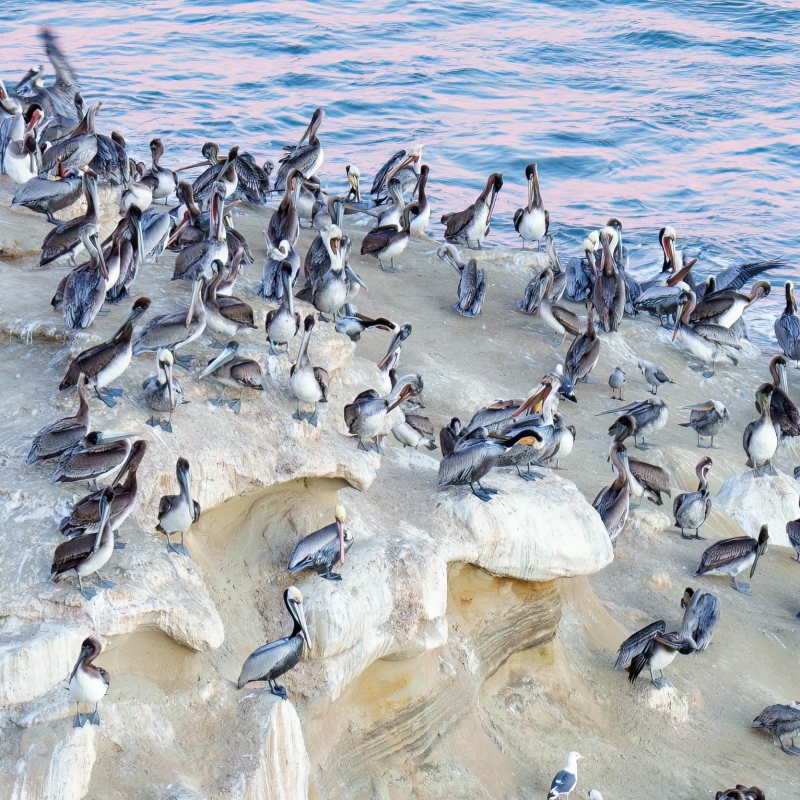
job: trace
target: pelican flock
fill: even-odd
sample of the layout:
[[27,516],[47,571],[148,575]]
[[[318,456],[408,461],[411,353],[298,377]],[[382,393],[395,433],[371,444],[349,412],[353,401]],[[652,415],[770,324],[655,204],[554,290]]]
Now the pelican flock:
[[[0,92],[3,172],[16,184],[13,204],[53,224],[42,243],[37,265],[53,277],[53,301],[66,344],[96,342],[63,361],[67,368],[61,385],[39,389],[77,390],[74,412],[33,432],[26,465],[47,471],[55,484],[90,483],[91,493],[71,501],[52,555],[51,578],[64,583],[65,602],[97,608],[116,588],[99,570],[113,570],[118,528],[135,512],[162,451],[151,444],[179,439],[184,426],[214,446],[214,429],[200,431],[196,407],[231,426],[258,406],[286,422],[297,437],[351,436],[353,457],[376,463],[389,437],[411,449],[441,447],[441,458],[426,479],[431,498],[454,497],[487,513],[514,502],[516,490],[536,495],[569,455],[575,465],[582,447],[568,404],[584,403],[594,417],[615,414],[608,457],[613,478],[599,478],[592,508],[614,546],[629,546],[629,521],[648,507],[631,512],[631,497],[661,505],[678,485],[669,441],[681,425],[713,444],[733,423],[724,392],[754,396],[758,417],[744,428],[742,443],[753,481],[768,481],[775,475],[774,459],[800,435],[800,412],[791,394],[792,365],[800,365],[800,326],[792,281],[784,283],[785,308],[774,324],[776,352],[762,371],[770,379],[751,390],[741,362],[753,348],[744,320],[772,289],[766,275],[783,261],[745,263],[697,280],[704,265],[677,248],[678,232],[667,223],[658,232],[659,260],[648,273],[632,273],[618,218],[583,234],[582,249],[569,259],[556,207],[544,208],[538,162],[526,165],[527,196],[512,223],[534,268],[519,302],[500,324],[527,329],[554,353],[552,368],[525,396],[491,400],[492,386],[470,405],[470,391],[452,392],[459,418],[434,407],[422,414],[424,386],[440,376],[399,371],[402,347],[413,333],[401,304],[368,317],[354,305],[370,292],[356,270],[370,270],[376,280],[413,282],[412,269],[398,266],[410,251],[436,265],[433,253],[459,273],[436,273],[449,285],[441,319],[419,319],[428,331],[451,325],[470,347],[483,347],[491,337],[484,326],[507,279],[486,254],[504,178],[492,171],[473,204],[440,215],[441,228],[432,227],[436,173],[423,161],[421,144],[400,148],[377,171],[368,193],[353,162],[336,181],[324,173],[331,123],[322,107],[303,110],[304,132],[276,160],[259,165],[243,144],[204,143],[198,164],[175,168],[176,133],[150,139],[149,162],[137,161],[121,133],[103,134],[106,112],[100,103],[86,105],[51,32],[42,34],[59,78],[49,86],[37,77]],[[281,552],[281,568],[307,583],[284,587],[283,602],[293,627],[288,635],[258,647],[245,659],[235,687],[263,682],[284,701],[290,693],[276,682],[305,658],[324,659],[330,641],[313,651],[311,631],[330,611],[315,586],[358,584],[363,539],[356,540],[342,504],[318,514],[323,525]],[[672,686],[662,672],[684,654],[702,660],[724,618],[708,576],[727,576],[739,594],[752,593],[737,577],[745,570],[752,576],[770,541],[766,523],[757,535],[717,540],[697,556],[695,575],[705,585],[684,591],[684,621],[671,632],[665,619],[650,623],[621,642],[615,667],[627,666],[630,684],[647,672],[656,691]],[[154,515],[171,559],[190,559],[184,538],[212,497],[202,467],[179,455],[175,468],[179,493],[162,496]],[[78,706],[74,726],[99,725],[97,707],[111,689],[108,673],[93,662],[103,658],[102,630],[84,640],[69,682],[69,696]],[[674,496],[675,533],[694,541],[715,509],[709,480],[713,459],[705,457],[696,465],[698,488]],[[623,349],[622,336],[645,311],[659,320],[645,323],[705,382],[703,389],[678,385],[633,337]],[[323,342],[351,349],[390,333],[389,350],[369,374],[342,379]],[[771,704],[753,723],[780,739],[785,754],[798,755],[798,707]],[[260,275],[246,275],[255,253],[234,220],[245,209],[263,224],[266,248]],[[97,399],[133,424],[148,407],[147,433],[92,430]],[[578,752],[571,750],[547,797],[569,797],[576,789]],[[614,401],[633,391],[637,399],[615,406],[590,375],[611,351],[616,365],[607,381]],[[173,261],[172,287],[184,300],[164,302],[154,277]],[[100,188],[118,199],[110,236],[101,224]],[[514,492],[485,484],[504,470],[523,479]],[[134,359],[148,362],[152,375],[139,385],[126,375]],[[105,342],[92,329],[105,314],[116,320],[117,331]],[[630,457],[633,448],[658,450],[658,464]],[[675,423],[669,412],[676,402],[690,420]],[[797,520],[786,531],[800,555]],[[214,381],[223,389],[218,399],[203,394]],[[63,212],[79,201],[83,210],[63,221]],[[311,584],[306,569],[332,582]],[[223,401],[226,389],[239,390],[238,399]],[[243,452],[263,445],[242,439]],[[500,340],[498,359],[512,359]],[[205,170],[193,180],[184,177],[201,166]],[[278,605],[275,586],[264,588]],[[87,612],[86,625],[103,618]],[[219,566],[208,556],[203,569]]]

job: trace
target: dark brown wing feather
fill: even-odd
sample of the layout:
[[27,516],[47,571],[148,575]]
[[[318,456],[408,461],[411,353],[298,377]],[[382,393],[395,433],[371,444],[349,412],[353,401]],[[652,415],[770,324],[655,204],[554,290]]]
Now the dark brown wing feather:
[[753,537],[745,536],[720,541],[710,546],[702,555],[700,564],[694,575],[698,576],[723,566],[732,561],[745,557],[754,551],[757,545],[757,541]]
[[666,630],[666,624],[664,620],[659,620],[650,624],[633,634],[622,642],[619,648],[617,657],[614,668],[619,669],[636,656],[643,652],[654,638],[659,634],[663,634]]
[[51,571],[52,576],[72,570],[94,551],[96,534],[92,533],[75,537],[59,544],[55,551]]

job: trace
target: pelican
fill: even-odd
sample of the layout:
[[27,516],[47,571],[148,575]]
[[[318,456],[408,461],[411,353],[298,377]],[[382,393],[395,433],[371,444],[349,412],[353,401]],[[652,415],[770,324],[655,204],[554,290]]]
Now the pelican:
[[15,117],[15,124],[12,128],[10,140],[6,146],[3,160],[5,171],[16,184],[20,186],[35,178],[39,173],[39,153],[35,129],[43,116],[41,108],[38,104],[32,104],[23,118],[21,114]]
[[800,562],[800,519],[792,520],[786,523],[786,533],[791,545],[794,549],[796,553],[798,562]]
[[55,551],[50,575],[54,580],[66,572],[74,571],[78,577],[79,589],[85,599],[90,600],[97,595],[96,590],[83,588],[82,579],[97,573],[101,588],[113,588],[114,584],[104,581],[98,571],[109,562],[114,549],[114,537],[110,523],[111,503],[114,495],[110,488],[105,488],[100,498],[100,522],[97,532],[77,536],[59,544]]
[[[633,433],[635,446],[641,449],[645,448],[644,437],[656,432],[665,426],[668,419],[668,407],[664,401],[657,397],[653,397],[646,400],[631,403],[626,406],[608,410],[594,415],[599,416],[607,414],[625,414],[633,418],[635,422],[635,429]],[[618,426],[615,422],[609,429],[609,435],[616,436]],[[636,440],[639,436],[643,440],[640,446]]]
[[[561,264],[552,235],[547,234],[545,238],[549,262],[549,266],[553,273],[553,281],[548,296],[552,303],[558,303],[564,294],[568,283],[568,273],[562,269]],[[527,314],[537,314],[539,304],[544,292],[547,278],[546,269],[533,276],[526,287],[523,300],[518,301],[518,307]]]
[[[663,674],[663,669],[670,665],[678,654],[688,655],[697,649],[697,643],[687,632],[666,632],[666,623],[661,619],[635,633],[623,642],[619,649],[615,668],[620,668],[629,660],[628,670],[630,683],[634,683],[645,668],[649,669],[652,683],[658,689],[673,685]],[[654,675],[655,670],[661,674],[657,680]]]
[[471,258],[467,264],[462,261],[454,245],[448,243],[437,249],[437,256],[455,269],[460,277],[458,289],[458,302],[453,305],[453,309],[462,316],[473,317],[481,315],[482,306],[487,286],[484,270],[478,269],[476,260]]
[[376,210],[377,220],[376,228],[385,227],[394,227],[397,231],[401,227],[404,207],[405,209],[405,204],[401,182],[395,178],[391,178],[388,184],[388,194],[391,201],[391,206],[378,206]]
[[73,258],[79,254],[83,248],[84,234],[99,234],[99,229],[97,216],[98,210],[97,188],[95,178],[85,172],[82,181],[83,192],[86,198],[87,208],[84,214],[66,222],[60,223],[47,234],[43,242],[38,266],[43,267],[60,258],[69,255]]
[[[682,539],[704,539],[699,535],[699,530],[708,518],[712,506],[712,502],[707,478],[713,463],[711,457],[704,457],[696,466],[696,474],[699,481],[698,489],[693,492],[688,492],[677,495],[673,503],[673,511],[675,518],[676,526],[680,528]],[[684,529],[695,529],[694,537],[685,535]]]
[[776,321],[774,327],[775,334],[786,358],[795,362],[796,366],[800,366],[800,319],[797,312],[797,305],[792,282],[788,281],[785,283],[786,303],[784,311]]
[[[146,352],[156,351],[162,347],[174,351],[185,346],[201,336],[206,326],[206,313],[202,298],[205,279],[200,275],[194,280],[192,294],[188,311],[158,316],[139,328],[133,346],[133,355],[139,356]],[[183,367],[188,365],[191,357],[179,358],[175,356],[174,361]]]
[[740,319],[745,309],[761,298],[769,295],[771,290],[770,282],[761,280],[754,283],[748,295],[731,290],[717,290],[712,294],[706,294],[693,310],[689,320],[693,323],[708,323],[715,324],[728,329]]
[[79,405],[75,415],[63,418],[41,429],[35,436],[29,453],[26,460],[27,465],[59,456],[81,442],[88,432],[90,418],[89,407],[86,396],[86,376],[81,372],[77,383]]
[[[112,480],[111,491],[109,525],[112,531],[116,531],[133,511],[137,503],[138,491],[137,472],[146,452],[147,444],[144,440],[137,440],[132,446],[128,457]],[[63,535],[71,537],[88,533],[96,533],[100,527],[101,515],[101,502],[105,489],[88,494],[74,505],[70,514],[61,520],[60,530]],[[117,549],[125,546],[117,543]]]
[[483,241],[489,233],[492,214],[497,196],[503,185],[502,173],[493,173],[488,178],[484,189],[473,204],[463,211],[445,214],[441,217],[441,222],[446,226],[444,238],[453,243],[464,243],[469,249],[475,245],[480,250]]
[[409,190],[417,183],[421,170],[422,146],[417,145],[410,148],[397,151],[383,166],[375,176],[370,192],[379,201],[385,196],[389,181],[393,178],[397,178],[400,182],[403,193]]
[[406,323],[398,327],[392,339],[385,355],[377,364],[377,366],[381,373],[381,382],[384,393],[388,393],[393,388],[394,384],[391,378],[392,371],[397,367],[401,353],[402,343],[412,334],[412,326]]
[[333,321],[346,301],[348,289],[342,250],[341,252],[342,233],[339,227],[335,225],[330,225],[322,233],[330,259],[330,268],[313,283],[311,294],[311,300],[314,306],[320,313],[321,321],[327,321],[323,314],[331,314]]
[[787,755],[800,755],[800,749],[794,745],[794,738],[800,739],[800,701],[792,701],[785,705],[776,704],[766,707],[752,723],[752,728],[760,728],[765,730],[781,742],[781,748]]
[[765,467],[771,467],[771,460],[775,453],[780,439],[780,428],[776,421],[772,421],[770,408],[773,389],[769,383],[757,389],[756,398],[757,405],[760,405],[761,417],[757,420],[748,424],[743,435],[743,447],[748,457],[747,466],[752,467],[755,476],[762,475]]
[[174,358],[171,351],[160,347],[156,354],[156,360],[157,374],[146,379],[142,384],[145,401],[150,409],[157,412],[170,413],[167,421],[157,421],[153,415],[146,423],[153,427],[161,427],[166,433],[172,433],[171,419],[173,413],[177,406],[185,402],[180,382],[173,375]]
[[[240,153],[238,146],[231,147],[226,158],[219,159],[220,148],[216,142],[206,142],[201,149],[204,160],[180,169],[180,171],[201,166],[209,166],[192,184],[193,194],[200,203],[207,195],[210,185],[219,180],[226,185],[226,197],[234,196],[240,184],[249,185],[249,191],[244,193],[249,201],[257,205],[263,204],[263,198],[259,201],[261,187],[265,176],[268,187],[268,178],[262,170],[256,166],[250,154]],[[243,183],[240,177],[248,172],[252,173]],[[230,173],[233,166],[233,174]]]
[[192,185],[193,194],[197,202],[203,206],[215,183],[219,183],[223,188],[223,198],[226,199],[233,196],[239,186],[239,175],[238,166],[240,157],[238,146],[231,147],[226,158],[204,173]]
[[549,212],[544,208],[539,188],[537,165],[532,163],[527,165],[525,172],[528,183],[528,201],[526,206],[517,210],[514,215],[514,228],[519,234],[523,241],[523,250],[527,241],[536,241],[538,246],[538,241],[548,233],[549,225]]
[[595,280],[593,292],[593,303],[598,312],[601,328],[606,332],[613,332],[619,330],[619,326],[623,316],[625,307],[625,284],[622,276],[614,261],[610,247],[610,239],[605,230],[600,236],[602,251],[601,265]]
[[706,323],[696,324],[691,322],[691,316],[696,304],[696,298],[693,292],[689,291],[681,293],[679,303],[679,310],[672,337],[673,342],[677,341],[684,345],[692,354],[703,362],[712,364],[712,376],[715,372],[717,362],[727,362],[734,366],[738,365],[738,359],[730,353],[730,348],[739,348],[738,339],[732,331],[715,324]]
[[110,340],[83,351],[71,362],[64,377],[59,386],[59,392],[79,384],[81,374],[85,376],[87,384],[94,386],[97,395],[107,406],[112,407],[117,404],[114,398],[123,395],[123,390],[105,388],[122,375],[130,363],[132,355],[132,336],[135,322],[149,308],[151,301],[146,296],[136,300],[129,315],[123,324],[115,333]]
[[301,315],[294,310],[294,297],[291,290],[291,285],[293,270],[292,262],[284,261],[281,268],[280,280],[283,286],[281,303],[278,309],[272,309],[267,313],[265,325],[267,340],[269,344],[271,354],[275,355],[279,354],[275,347],[276,343],[286,345],[284,352],[288,355],[288,348],[289,344],[299,331],[301,324]]
[[165,150],[163,142],[160,138],[155,138],[149,143],[152,160],[152,167],[142,176],[142,182],[150,187],[153,199],[161,199],[165,201],[177,188],[177,176],[174,171],[160,165],[160,160]]
[[692,267],[696,262],[696,258],[685,264],[682,268],[676,271],[665,264],[665,269],[655,281],[642,283],[643,290],[634,304],[634,311],[647,310],[651,315],[658,316],[660,323],[663,327],[663,318],[677,313],[682,293],[691,291],[691,286],[686,281]]
[[34,177],[19,187],[12,201],[12,206],[21,206],[38,213],[44,214],[50,223],[58,226],[61,222],[53,216],[54,214],[70,206],[78,200],[83,192],[82,174],[75,168],[64,170],[59,162],[54,170],[59,180],[52,180],[47,177],[38,176]]
[[579,381],[587,382],[589,375],[598,361],[601,347],[601,341],[596,332],[594,324],[594,309],[591,302],[587,302],[587,324],[585,332],[576,336],[570,346],[566,355],[564,365],[564,374],[569,383],[573,385]]
[[315,569],[321,577],[334,581],[341,581],[341,575],[330,571],[337,564],[344,565],[345,555],[349,550],[354,540],[353,534],[346,524],[347,517],[345,507],[340,505],[335,508],[335,522],[328,525],[304,537],[294,548],[287,564],[288,571],[293,573],[306,569]]
[[256,288],[256,295],[275,303],[281,303],[284,296],[284,282],[281,274],[284,263],[288,262],[290,269],[290,294],[300,270],[300,257],[296,250],[289,244],[288,240],[282,240],[278,247],[274,247],[267,238],[267,246],[268,256],[262,271],[262,282]]
[[415,216],[410,223],[410,233],[423,236],[430,220],[431,208],[426,193],[426,189],[429,172],[429,165],[423,164],[420,169],[420,173],[417,182],[416,191],[418,210]]
[[80,169],[87,167],[97,154],[97,139],[95,125],[95,118],[101,104],[97,104],[88,108],[83,118],[76,128],[67,136],[60,139],[42,153],[42,170],[47,171],[51,170],[60,160],[64,168],[74,167]]
[[92,431],[86,435],[84,439],[62,454],[52,479],[52,483],[83,481],[95,481],[99,478],[117,470],[128,460],[131,448],[131,438],[137,434],[131,433],[107,433]]
[[168,243],[171,229],[171,218],[168,211],[159,210],[154,207],[148,207],[139,217],[137,227],[139,253],[141,261],[148,263],[156,263]]
[[681,599],[681,606],[684,610],[684,615],[681,626],[681,634],[692,638],[698,646],[694,652],[700,652],[706,649],[712,642],[714,632],[718,624],[720,615],[720,599],[708,592],[687,587]]
[[223,201],[221,184],[216,184],[212,192],[209,210],[209,222],[205,239],[187,246],[179,252],[174,264],[173,280],[194,280],[196,276],[203,275],[210,278],[209,271],[215,260],[224,265],[229,259],[229,247],[221,209]]
[[609,458],[616,469],[616,477],[611,486],[603,488],[594,499],[592,505],[598,512],[612,542],[614,542],[626,524],[629,512],[629,495],[630,491],[629,480],[628,454],[624,445],[618,442],[613,442]]
[[[315,324],[314,314],[308,314],[304,321],[304,332],[296,360],[290,371],[290,382],[292,390],[298,402],[297,412],[292,417],[300,421],[305,420],[315,427],[318,423],[318,415],[317,410],[319,402],[328,403],[329,379],[327,371],[320,367],[313,367],[308,355],[308,349],[312,332]],[[300,413],[300,403],[315,405],[313,414]]]
[[[241,401],[243,393],[246,388],[262,391],[266,391],[266,381],[260,365],[257,361],[238,356],[239,342],[231,341],[216,358],[211,361],[199,375],[201,379],[211,374],[223,385],[223,394],[227,387],[238,388],[241,392],[236,400],[229,402],[229,407],[238,415],[241,410]],[[210,402],[215,405],[223,405],[222,395],[216,400]]]
[[228,274],[219,261],[215,261],[213,265],[216,269],[216,274],[208,284],[205,291],[204,304],[206,311],[207,327],[212,330],[225,336],[234,336],[243,328],[256,329],[253,309],[249,304],[237,297],[231,296],[218,296],[218,289]]
[[[662,493],[671,496],[670,477],[666,470],[654,464],[627,457],[628,482],[631,496],[639,498],[643,496],[658,506],[663,505]],[[619,421],[619,427],[630,426],[630,433],[621,431],[617,438],[620,443],[635,432],[635,422],[633,418],[623,414]],[[617,468],[613,465],[613,471],[616,478]]]
[[[110,678],[108,672],[102,668],[96,666],[94,662],[102,652],[102,644],[96,637],[91,636],[83,641],[79,657],[69,679],[69,699],[76,703],[76,715],[73,722],[73,727],[81,729],[87,720],[92,725],[100,725],[100,720],[97,709],[100,701],[106,696],[110,683]],[[94,704],[94,711],[84,716],[80,712],[80,703],[89,705]]]
[[[786,371],[787,363],[785,358],[779,354],[771,359],[769,367],[772,380],[772,395],[770,403],[770,411],[771,419],[779,426],[782,437],[800,436],[800,411],[788,393],[788,383]],[[769,384],[765,383],[760,387],[759,391],[763,391]],[[757,402],[756,403],[757,410],[761,411]]]
[[722,402],[715,400],[710,400],[705,403],[692,406],[684,406],[681,410],[690,410],[690,422],[678,424],[682,427],[690,427],[697,433],[697,444],[698,448],[706,447],[700,443],[701,437],[710,437],[711,442],[709,447],[714,448],[713,438],[723,429],[730,419],[729,411]]
[[562,334],[562,345],[568,332],[574,336],[580,336],[580,322],[578,316],[572,311],[551,302],[549,295],[555,275],[549,266],[544,272],[545,280],[544,289],[538,307],[538,314],[546,325],[553,333],[554,339],[557,334]]
[[592,289],[596,274],[596,267],[594,253],[600,248],[599,239],[600,232],[596,230],[589,233],[583,242],[584,258],[572,258],[567,261],[566,274],[566,284],[565,288],[567,299],[576,302],[583,302],[592,297]]
[[[190,464],[185,458],[179,457],[176,464],[176,472],[179,489],[179,494],[162,496],[159,503],[157,531],[164,534],[167,538],[167,550],[189,556],[184,544],[184,534],[200,518],[201,508],[198,502],[193,499],[189,477]],[[171,536],[176,533],[181,533],[181,540],[179,545],[174,545],[171,540]]]
[[462,425],[459,419],[455,417],[444,427],[440,431],[439,438],[442,455],[445,456],[453,452],[462,432]]
[[354,342],[358,342],[362,333],[367,330],[373,328],[397,333],[400,329],[397,324],[383,317],[371,318],[359,313],[354,305],[346,304],[343,309],[344,315],[337,320],[335,324],[337,332],[345,334]]
[[[481,428],[473,435],[464,437],[456,443],[455,448],[439,462],[438,488],[468,485],[473,494],[484,502],[488,502],[499,490],[488,489],[481,484],[481,480],[496,466],[503,455],[511,448],[517,445],[532,445],[537,441],[541,441],[541,434],[533,428],[518,430],[513,436],[507,437],[489,435],[485,428]],[[478,490],[474,489],[477,483]]]
[[88,328],[93,322],[106,300],[106,292],[109,286],[116,282],[118,270],[113,282],[96,232],[84,229],[81,233],[85,248],[90,255],[91,261],[72,270],[68,275],[63,286],[63,297],[62,302],[65,324],[67,330],[78,330]]
[[392,428],[392,435],[405,447],[416,449],[423,443],[429,451],[437,449],[433,425],[429,418],[416,414],[404,413],[402,422]]
[[285,240],[293,247],[297,244],[300,229],[297,205],[299,193],[302,187],[302,176],[297,170],[293,170],[287,175],[284,191],[282,200],[270,219],[267,231],[267,236],[270,242],[281,242]]
[[[400,268],[394,267],[394,260],[406,249],[410,236],[409,229],[411,213],[416,213],[418,206],[414,201],[405,206],[403,213],[403,222],[401,228],[398,230],[392,226],[375,228],[366,235],[362,241],[361,255],[371,255],[377,259],[381,268],[385,272],[400,272]],[[390,267],[386,268],[384,264],[385,259],[390,261]]]
[[276,684],[276,679],[290,670],[300,661],[303,651],[303,642],[312,650],[312,644],[305,620],[302,594],[296,587],[291,586],[284,591],[283,597],[286,608],[294,623],[293,631],[289,636],[264,645],[253,652],[244,662],[238,681],[238,689],[253,681],[267,681],[273,694],[285,700],[288,698],[285,688]]
[[315,175],[321,167],[324,159],[324,152],[317,133],[324,117],[324,112],[323,108],[317,108],[313,113],[311,120],[297,144],[291,147],[287,147],[288,152],[281,158],[279,168],[274,187],[275,190],[283,190],[291,172],[296,171],[304,178],[308,179]]
[[769,538],[767,525],[762,525],[760,531],[758,539],[747,536],[717,541],[705,550],[701,558],[700,564],[693,574],[695,578],[705,575],[726,575],[730,577],[733,588],[742,593],[748,595],[752,594],[749,584],[739,584],[736,579],[738,575],[750,567],[750,578],[754,573],[760,556],[767,551]]

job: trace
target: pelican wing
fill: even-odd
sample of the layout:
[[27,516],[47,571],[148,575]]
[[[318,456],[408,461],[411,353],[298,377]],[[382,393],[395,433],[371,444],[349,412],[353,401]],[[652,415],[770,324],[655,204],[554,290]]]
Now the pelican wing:
[[666,624],[664,620],[659,620],[650,624],[633,634],[622,642],[619,648],[617,657],[614,668],[619,669],[638,655],[644,652],[656,636],[666,632]]
[[252,653],[244,663],[237,683],[240,689],[249,682],[269,679],[284,673],[286,665],[293,666],[292,659],[296,664],[302,654],[302,639],[298,637],[286,637],[262,646]]
[[699,651],[705,649],[710,643],[715,629],[719,621],[720,613],[720,600],[714,595],[704,591],[696,591],[693,596],[684,614],[680,632],[681,637],[690,636],[696,643]]
[[378,227],[369,232],[364,238],[362,242],[361,255],[369,254],[376,255],[386,247],[391,241],[394,236],[400,232],[394,227],[389,226],[385,227]]
[[713,544],[703,553],[699,566],[695,572],[696,577],[715,570],[752,554],[758,545],[757,540],[748,536],[743,536],[720,541]]
[[232,378],[242,385],[254,389],[264,389],[264,380],[262,371],[260,365],[255,360],[243,359],[235,362],[230,368],[230,374]]
[[780,260],[773,260],[754,262],[727,268],[716,275],[715,279],[716,293],[725,290],[739,290],[750,280],[760,274],[770,269],[786,266],[785,262]]
[[715,292],[714,294],[698,303],[691,315],[690,322],[701,322],[716,319],[732,307],[736,299],[736,294],[732,292],[721,293]]
[[406,423],[423,436],[434,437],[434,429],[433,424],[429,418],[418,414],[406,414],[405,419]]
[[378,172],[375,177],[369,194],[375,195],[379,193],[386,183],[389,175],[407,156],[407,151],[403,148],[392,155]]
[[788,705],[778,704],[767,706],[753,721],[752,727],[770,730],[774,729],[779,726],[788,725],[795,725],[800,726],[800,709],[793,708]]
[[670,488],[669,473],[662,468],[656,465],[630,458],[629,459],[629,464],[631,472],[638,482],[647,488],[657,492],[670,493]]
[[466,209],[462,211],[449,214],[443,215],[442,222],[446,225],[445,238],[449,240],[458,236],[472,221],[474,217],[475,202]]
[[732,328],[728,329],[716,324],[710,323],[698,323],[692,325],[694,331],[705,339],[716,344],[724,345],[736,349],[741,349],[741,341]]
[[254,322],[254,313],[252,308],[248,303],[236,297],[218,296],[217,303],[221,315],[243,327],[257,328]]
[[65,87],[73,87],[77,88],[78,82],[76,74],[58,46],[54,35],[50,29],[45,28],[40,32],[40,36],[44,44],[47,55],[53,67],[56,74],[58,85]]
[[498,449],[503,447],[500,443],[489,439],[474,439],[470,440],[463,440],[460,446],[440,461],[438,476],[438,486],[461,485],[469,482],[475,468],[483,461],[484,457],[490,456]]
[[291,573],[314,566],[320,563],[320,552],[336,541],[338,549],[338,529],[336,523],[332,523],[302,538],[295,547],[288,561],[287,568]]
[[96,534],[92,533],[74,537],[58,545],[54,554],[51,570],[51,576],[58,575],[73,569],[86,558],[94,552],[96,539]]
[[580,320],[577,314],[562,307],[557,305],[552,305],[551,308],[553,315],[570,334],[578,336],[581,333]]

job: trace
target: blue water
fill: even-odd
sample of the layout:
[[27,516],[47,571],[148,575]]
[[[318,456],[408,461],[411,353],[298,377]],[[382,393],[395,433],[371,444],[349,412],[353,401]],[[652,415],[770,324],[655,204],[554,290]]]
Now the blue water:
[[[327,158],[321,174],[329,188],[345,187],[344,165],[358,163],[366,183],[391,152],[409,143],[424,144],[424,160],[430,164],[433,214],[462,208],[474,199],[490,171],[505,173],[489,243],[516,243],[512,212],[524,202],[524,164],[538,161],[543,195],[562,256],[578,255],[584,233],[615,215],[623,221],[634,264],[649,272],[660,263],[656,235],[665,223],[678,229],[679,247],[699,257],[699,275],[738,261],[781,256],[792,259],[797,246],[800,151],[798,76],[800,72],[800,6],[788,1],[654,3],[648,0],[563,2],[337,2],[211,2],[198,0],[108,3],[93,0],[27,1],[0,4],[0,39],[3,43],[2,77],[8,81],[44,58],[35,33],[45,23],[59,32],[89,101],[103,100],[100,129],[119,129],[143,159],[151,136],[164,137],[171,166],[195,159],[204,140],[241,144],[262,159],[278,156],[282,144],[296,140],[316,105],[327,112],[320,134]],[[758,331],[769,333],[783,293],[777,290],[761,308]],[[776,287],[793,269],[771,276]]]

